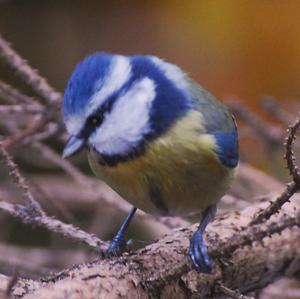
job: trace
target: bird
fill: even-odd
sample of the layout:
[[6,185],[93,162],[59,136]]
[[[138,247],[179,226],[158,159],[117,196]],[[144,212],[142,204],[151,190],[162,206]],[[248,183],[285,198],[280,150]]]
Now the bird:
[[185,216],[195,212],[199,214],[199,225],[191,239],[187,254],[190,258],[193,266],[198,272],[211,273],[214,265],[207,248],[203,235],[208,224],[214,220],[216,212],[216,204],[229,189],[236,175],[239,162],[239,149],[237,128],[234,118],[225,105],[206,90],[178,66],[152,55],[125,55],[102,52],[97,52],[86,57],[75,66],[65,89],[62,107],[64,122],[70,137],[63,150],[63,158],[68,158],[85,149],[91,169],[98,178],[107,184],[127,201],[132,204],[132,208],[111,243],[107,251],[107,256],[118,256],[128,249],[126,238],[126,230],[137,209],[158,216]]

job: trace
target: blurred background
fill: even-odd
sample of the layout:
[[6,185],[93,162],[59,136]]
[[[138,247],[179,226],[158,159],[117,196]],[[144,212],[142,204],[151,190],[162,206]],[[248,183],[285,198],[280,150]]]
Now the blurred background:
[[[129,54],[153,54],[179,65],[201,84],[217,96],[225,101],[233,95],[262,115],[260,103],[263,96],[270,95],[283,104],[290,101],[297,101],[300,94],[300,1],[294,0],[285,1],[275,0],[250,1],[230,0],[199,0],[181,1],[177,0],[151,1],[103,1],[53,0],[49,1],[31,0],[1,1],[0,6],[0,31],[25,58],[47,78],[50,83],[60,91],[63,91],[69,76],[76,63],[88,54],[99,51]],[[270,167],[261,157],[260,148],[247,157],[250,162],[268,171]],[[13,75],[2,66],[0,76],[15,84]],[[250,147],[258,148],[256,142],[246,141],[242,145],[242,154]],[[287,104],[291,110],[295,110],[295,106]]]
[[123,0],[107,1],[53,0],[49,1],[31,0],[1,1],[0,8],[0,26],[2,34],[13,43],[14,47],[48,78],[53,85],[62,91],[74,65],[86,55],[98,51],[104,51],[131,54],[145,53],[157,55],[179,65],[206,87],[218,96],[223,97],[229,94],[234,94],[242,98],[253,107],[262,95],[270,94],[281,100],[300,95],[300,20],[299,16],[300,2],[296,0],[283,1],[273,0],[242,1],[238,0],[201,0],[127,1]]
[[[296,0],[283,1],[277,0],[193,0],[185,1],[175,0],[153,1],[121,0],[115,1],[43,0],[0,0],[0,31],[4,38],[11,42],[14,48],[56,88],[62,92],[75,64],[85,56],[96,51],[104,51],[125,54],[153,54],[179,65],[208,90],[228,103],[234,98],[244,106],[249,108],[276,130],[283,131],[299,106],[300,82],[300,1]],[[282,157],[284,149],[280,141],[275,150],[252,136],[242,122],[238,119],[240,127],[242,161],[255,166],[279,180],[286,181],[288,177]],[[109,239],[118,224],[110,225],[112,232],[100,228],[104,221],[110,221],[112,213],[117,213],[112,209],[99,219],[103,205],[92,201],[88,204],[88,193],[78,193],[81,200],[72,199],[67,210],[80,226]],[[11,221],[11,230],[6,229],[6,240],[28,246],[69,246],[58,241],[52,241],[57,237],[46,234],[43,230],[35,230],[32,239],[28,242],[28,236],[32,236],[32,229]],[[54,174],[48,181],[47,188],[53,192],[58,183],[55,177],[57,169],[49,166],[45,167],[36,159],[35,163],[26,159],[26,148],[18,162],[33,176],[35,182],[40,182],[43,178],[42,174]],[[29,95],[31,91],[24,86],[5,65],[0,64],[0,79],[25,90]],[[270,99],[283,107],[287,112],[286,122],[273,117],[271,112],[265,110],[266,99]],[[232,193],[246,198],[254,193],[247,193],[239,184]],[[78,166],[90,175],[90,171],[85,166],[85,158],[81,157],[76,161]],[[53,147],[61,151],[62,145],[49,140]],[[65,202],[69,202],[67,191],[66,187],[65,194]],[[72,262],[83,261],[81,256]],[[69,180],[66,186],[72,186],[72,180]],[[260,194],[261,189],[256,189],[256,195]],[[86,203],[82,204],[82,198],[86,198]],[[63,266],[50,264],[54,268]],[[16,234],[16,227],[21,233]],[[139,232],[133,232],[139,237]],[[52,213],[56,213],[52,206]]]

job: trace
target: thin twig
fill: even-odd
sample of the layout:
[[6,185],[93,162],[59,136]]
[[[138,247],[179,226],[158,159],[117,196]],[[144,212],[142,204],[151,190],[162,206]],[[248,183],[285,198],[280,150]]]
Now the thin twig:
[[88,246],[92,249],[101,254],[105,252],[108,247],[108,243],[103,241],[95,236],[84,231],[69,224],[63,222],[52,217],[48,216],[44,213],[40,215],[33,216],[28,210],[26,206],[22,205],[13,204],[0,200],[0,210],[4,211],[9,214],[13,217],[18,219],[23,223],[44,228],[53,233],[55,233],[72,240],[78,242],[80,242]]
[[293,178],[293,182],[290,182],[282,193],[277,199],[270,203],[270,205],[265,209],[257,213],[252,220],[249,225],[252,225],[260,223],[270,218],[274,214],[278,212],[285,203],[289,201],[294,194],[299,191],[300,185],[300,174],[297,166],[295,163],[296,159],[293,150],[293,145],[296,138],[296,133],[300,125],[300,120],[298,117],[296,121],[293,126],[289,126],[288,135],[286,139],[286,151],[285,158],[287,162],[287,166]]
[[38,197],[40,202],[42,202],[51,206],[57,211],[58,211],[65,221],[71,223],[75,225],[76,224],[76,220],[69,209],[65,206],[65,204],[56,198],[51,197],[37,184],[32,180],[29,180],[28,183],[31,189],[33,189],[33,193]]
[[296,158],[294,154],[293,148],[294,142],[296,139],[296,133],[300,126],[300,118],[298,117],[293,125],[289,127],[288,131],[288,135],[286,139],[286,151],[285,158],[287,162],[287,167],[289,170],[290,174],[293,178],[294,181],[298,188],[299,191],[300,189],[300,175],[299,170],[296,164]]
[[239,232],[228,239],[225,244],[219,246],[223,248],[222,252],[224,256],[231,256],[235,250],[244,246],[251,245],[256,241],[260,241],[267,237],[277,233],[281,233],[284,229],[289,228],[300,225],[300,211],[295,211],[289,215],[284,213],[280,218],[275,221],[270,222],[266,222],[263,227],[260,223],[253,225],[248,225],[246,229]]
[[24,178],[20,173],[17,166],[14,162],[12,158],[9,154],[5,149],[1,143],[0,144],[0,157],[4,164],[5,164],[9,171],[9,175],[14,181],[19,189],[22,190],[23,197],[25,200],[28,207],[35,215],[39,215],[43,214],[40,204],[35,200],[31,192],[29,187]]
[[286,187],[285,189],[280,196],[279,196],[273,201],[272,201],[268,207],[260,211],[255,214],[252,220],[249,224],[250,226],[253,225],[261,223],[266,220],[279,211],[284,204],[289,201],[292,196],[299,190],[294,182],[290,182]]
[[279,129],[266,123],[263,119],[249,109],[242,105],[238,100],[234,99],[230,99],[227,103],[230,109],[234,115],[240,117],[244,122],[250,126],[252,130],[256,133],[256,135],[266,142],[271,146],[281,146],[283,137],[283,132]]
[[37,104],[36,99],[33,98],[26,95],[14,87],[0,80],[0,98],[1,98],[7,101],[12,104]]
[[24,105],[17,104],[15,105],[0,105],[0,113],[3,114],[7,114],[20,113],[24,114],[25,113],[35,114],[38,113],[42,113],[44,109],[39,105],[34,104]]
[[234,290],[231,289],[227,287],[220,283],[218,283],[217,282],[216,287],[217,290],[225,295],[229,296],[234,299],[256,299],[253,297],[251,297],[240,294],[238,291]]
[[23,143],[26,144],[31,144],[38,141],[44,141],[44,140],[54,136],[55,135],[59,134],[60,127],[57,123],[51,122],[50,122],[43,128],[45,129],[40,132],[34,133],[33,135],[27,136],[27,137],[23,139]]
[[[62,124],[60,120],[56,120],[56,115],[51,111],[50,116],[47,108],[47,115],[41,105],[41,111],[39,112],[44,114],[35,114],[35,117],[39,118],[35,123],[31,124],[26,128],[21,130],[19,128],[19,124],[17,120],[8,124],[4,122],[2,124],[8,132],[11,135],[2,140],[4,147],[8,147],[16,144],[21,142],[24,144],[28,144],[32,143],[36,141],[41,141],[57,135],[57,139],[60,139]],[[19,105],[25,110],[21,112],[27,112],[27,108],[28,106],[30,111],[31,107],[37,104],[29,104],[24,106]],[[7,107],[15,107],[20,106],[18,105],[4,106]],[[0,114],[3,106],[0,105]],[[53,121],[50,120],[53,119]]]
[[273,118],[282,122],[282,123],[287,125],[288,124],[293,121],[294,117],[292,114],[283,109],[277,100],[272,96],[265,96],[261,98],[261,105],[265,112],[267,113]]
[[44,115],[45,116],[40,115],[36,121],[23,130],[16,133],[16,134],[9,137],[2,141],[2,146],[5,148],[7,148],[11,146],[16,144],[16,143],[21,141],[28,137],[32,136],[33,135],[37,132],[43,129],[49,121],[49,119]]
[[62,159],[62,157],[50,147],[40,142],[36,142],[33,144],[31,144],[32,147],[40,152],[41,155],[49,161],[58,166],[62,169],[69,175],[78,183],[88,188],[94,188],[95,185],[90,178],[89,178],[83,174],[71,163],[67,160]]
[[61,102],[62,95],[53,89],[48,83],[45,78],[42,77],[38,72],[38,71],[31,68],[29,64],[14,50],[12,48],[9,44],[4,38],[0,36],[0,58],[7,62],[8,65],[18,74],[20,78],[38,94],[44,101],[48,105],[52,105]]

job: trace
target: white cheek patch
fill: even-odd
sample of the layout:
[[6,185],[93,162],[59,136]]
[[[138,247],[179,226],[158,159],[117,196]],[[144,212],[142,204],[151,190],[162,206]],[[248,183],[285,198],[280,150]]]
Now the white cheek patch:
[[187,78],[187,76],[180,68],[173,64],[166,62],[158,57],[152,56],[151,55],[151,59],[154,64],[160,69],[171,82],[173,82],[176,87],[180,89],[186,93],[189,89],[190,87]]
[[115,55],[117,56],[114,58],[110,67],[110,71],[106,77],[100,81],[96,82],[95,87],[98,91],[93,95],[84,113],[86,117],[92,113],[96,109],[102,105],[109,96],[121,89],[122,86],[130,79],[131,75],[131,67],[129,59],[127,57],[119,55]]
[[154,82],[150,78],[145,78],[135,83],[134,83],[132,87],[118,99],[111,112],[105,119],[100,128],[91,136],[89,140],[92,146],[96,148],[99,153],[110,155],[124,155],[130,152],[142,140],[144,135],[150,131],[150,126],[149,122],[151,106],[156,95]]

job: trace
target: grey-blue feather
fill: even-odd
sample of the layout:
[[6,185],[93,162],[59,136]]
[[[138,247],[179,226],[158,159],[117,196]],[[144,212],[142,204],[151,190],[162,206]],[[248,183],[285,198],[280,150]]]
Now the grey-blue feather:
[[217,150],[216,150],[219,157],[223,164],[228,167],[233,168],[237,166],[239,159],[239,152],[238,137],[237,128],[233,117],[225,106],[219,101],[211,94],[196,83],[191,80],[191,88],[193,97],[193,101],[195,109],[199,110],[203,116],[205,122],[205,126],[207,133],[212,134],[214,137],[218,146]]

